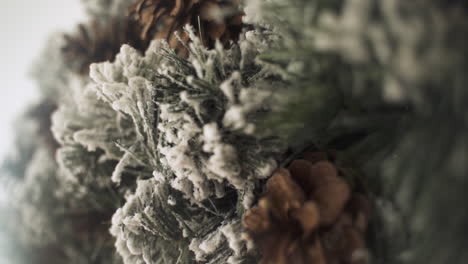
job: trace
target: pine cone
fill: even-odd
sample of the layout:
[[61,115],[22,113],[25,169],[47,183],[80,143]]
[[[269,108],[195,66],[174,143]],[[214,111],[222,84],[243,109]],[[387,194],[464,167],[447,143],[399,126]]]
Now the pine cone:
[[140,51],[144,52],[150,42],[139,39],[138,24],[128,19],[124,20],[114,19],[106,22],[98,21],[94,21],[88,26],[81,24],[79,26],[79,31],[77,35],[65,35],[65,44],[62,48],[62,52],[67,62],[70,69],[80,74],[87,75],[89,71],[89,65],[96,62],[113,61],[120,48],[124,44],[128,44]]
[[340,175],[342,170],[338,170],[332,162],[327,159],[327,153],[309,153],[301,160],[294,160],[288,168],[279,168],[266,183],[266,191],[258,203],[258,207],[250,209],[244,216],[243,221],[248,237],[254,241],[262,254],[262,264],[305,263],[322,264],[328,263],[333,264],[347,263],[356,264],[367,263],[367,253],[364,240],[370,215],[370,202],[361,194],[353,193],[349,185]]
[[184,32],[183,28],[186,24],[190,24],[198,32],[205,46],[213,48],[216,40],[219,39],[224,46],[228,45],[230,40],[237,40],[242,28],[242,18],[243,14],[238,10],[237,0],[227,0],[223,1],[213,0],[140,0],[129,9],[130,16],[140,24],[142,28],[140,37],[144,40],[159,39],[163,39],[167,40],[171,47],[181,56],[187,56],[188,52],[177,38],[175,31],[179,32],[180,40],[186,43],[189,39],[188,35]]

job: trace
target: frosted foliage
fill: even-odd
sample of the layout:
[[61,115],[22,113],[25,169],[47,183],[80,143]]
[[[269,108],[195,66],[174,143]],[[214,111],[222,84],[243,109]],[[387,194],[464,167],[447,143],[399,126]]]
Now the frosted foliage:
[[[417,103],[423,103],[423,91],[418,86],[427,81],[440,81],[443,75],[455,68],[451,63],[458,61],[455,49],[450,44],[449,29],[451,25],[462,24],[463,17],[460,13],[454,12],[448,16],[444,11],[425,1],[383,0],[352,0],[342,1],[340,11],[320,7],[328,5],[326,1],[286,0],[248,0],[245,5],[246,16],[244,20],[269,25],[274,31],[286,37],[280,41],[282,46],[289,48],[292,56],[295,49],[300,49],[304,52],[315,50],[315,52],[336,52],[341,55],[351,64],[377,63],[384,73],[383,80],[384,87],[382,91],[383,97],[390,102],[410,101]],[[359,94],[363,92],[360,88],[350,86],[354,93]],[[289,72],[293,67],[296,61],[291,61],[285,71]],[[311,58],[304,57],[305,62],[310,62]],[[424,51],[419,47],[426,45]]]
[[88,152],[80,146],[66,146],[57,150],[56,157],[59,167],[57,176],[59,180],[63,185],[61,191],[65,196],[67,192],[71,195],[82,198],[89,194],[88,188],[106,188],[110,186],[110,180],[106,170],[99,167],[107,164],[99,163],[97,154]]
[[205,256],[212,253],[218,248],[220,243],[223,241],[223,237],[221,232],[215,232],[209,237],[201,239],[193,239],[190,244],[189,246],[190,250],[194,252],[195,254],[195,258],[197,261],[201,261],[205,260]]
[[[153,169],[153,179],[139,180],[136,192],[126,198],[128,202],[113,215],[111,232],[116,238],[116,248],[126,263],[168,263],[178,259],[205,261],[212,263],[242,261],[247,249],[240,237],[241,227],[238,217],[234,215],[236,202],[232,195],[234,190],[242,206],[249,207],[253,201],[253,192],[258,180],[266,178],[277,165],[273,157],[282,150],[279,145],[256,134],[255,113],[260,110],[267,111],[271,108],[269,98],[275,88],[275,83],[266,83],[263,79],[272,73],[255,63],[255,56],[269,45],[269,37],[260,38],[261,34],[251,32],[236,45],[226,51],[219,44],[215,50],[206,50],[188,28],[193,42],[190,46],[191,55],[188,60],[176,56],[163,41],[154,41],[144,55],[125,44],[113,63],[106,62],[91,65],[92,88],[101,102],[105,102],[116,113],[129,118],[133,123],[134,141],[130,148],[125,148],[112,176],[113,182],[120,182],[125,167],[137,164]],[[223,206],[214,204],[227,197]]]
[[[220,197],[224,195],[226,186],[231,186],[248,196],[255,183],[255,179],[267,178],[276,165],[271,155],[279,151],[279,147],[264,144],[261,138],[255,136],[255,125],[252,121],[252,114],[261,109],[268,109],[269,98],[275,85],[266,85],[261,80],[270,73],[263,71],[255,62],[255,56],[271,42],[267,37],[259,38],[260,34],[250,33],[231,49],[225,51],[219,44],[215,50],[206,50],[188,27],[193,42],[190,46],[191,56],[187,61],[174,55],[163,41],[154,41],[144,56],[125,44],[113,63],[100,63],[91,65],[91,77],[96,84],[96,89],[100,98],[110,104],[114,110],[132,117],[137,136],[145,150],[145,158],[155,170],[169,170],[173,173],[162,173],[173,188],[183,192],[191,201],[200,202],[212,196]],[[118,182],[118,175],[113,179]]]
[[[157,263],[152,260],[160,259],[158,263],[163,263],[165,252],[160,252],[158,246],[163,247],[164,239],[177,238],[179,235],[177,226],[171,230],[162,227],[159,222],[161,218],[154,219],[154,216],[158,215],[162,217],[160,212],[156,212],[161,206],[153,196],[163,195],[162,189],[157,186],[155,180],[147,180],[145,181],[139,181],[135,194],[128,197],[126,203],[122,208],[118,209],[112,218],[112,226],[110,230],[111,234],[116,237],[115,245],[118,252],[122,257],[125,263],[146,263],[144,264]],[[170,221],[176,221],[174,218]]]
[[74,82],[70,80],[69,87],[71,95],[66,103],[60,105],[56,113],[53,114],[53,121],[52,130],[58,142],[64,145],[70,145],[77,144],[81,145],[91,152],[101,149],[105,152],[103,159],[119,159],[122,155],[122,151],[115,145],[116,140],[122,144],[128,143],[124,140],[126,139],[131,143],[133,139],[133,131],[130,122],[120,113],[115,111],[106,104],[102,104],[99,100],[92,86],[87,83],[87,80],[83,80],[76,78]]
[[[151,54],[143,58],[128,46],[124,46],[121,53],[116,59],[114,64],[106,63],[91,66],[91,77],[96,81],[89,84],[89,80],[73,76],[69,78],[67,87],[70,95],[53,115],[53,121],[52,130],[57,140],[62,146],[57,152],[57,159],[61,170],[68,180],[77,183],[93,184],[97,187],[106,187],[112,181],[120,184],[122,176],[129,167],[146,166],[151,167],[150,171],[156,167],[156,146],[153,129],[154,125],[154,104],[152,100],[152,87],[146,76],[150,72],[150,67],[144,67],[143,62],[147,65],[156,65],[160,62]],[[105,170],[106,162],[114,160],[118,162],[112,174]],[[95,168],[92,174],[90,168]]]
[[[109,257],[115,253],[114,247],[98,237],[110,235],[99,230],[113,212],[110,231],[115,240],[115,248],[125,264],[202,263],[254,263],[253,243],[243,240],[242,215],[258,198],[266,179],[278,165],[277,161],[312,142],[320,148],[344,141],[355,141],[355,131],[366,134],[358,143],[343,147],[359,160],[375,149],[366,150],[383,129],[379,123],[396,124],[387,137],[390,143],[396,129],[406,129],[404,124],[393,121],[393,103],[398,101],[395,110],[408,104],[409,123],[417,125],[417,115],[424,113],[437,124],[432,127],[425,121],[423,136],[429,131],[457,131],[458,126],[445,126],[443,122],[463,123],[464,54],[465,15],[458,10],[435,8],[435,1],[375,0],[245,0],[243,4],[247,26],[237,42],[224,47],[219,42],[210,50],[203,46],[190,27],[185,29],[191,40],[185,47],[189,52],[188,58],[178,57],[165,41],[153,41],[144,54],[125,44],[112,62],[92,63],[89,76],[78,76],[66,67],[61,49],[65,39],[58,35],[51,38],[34,72],[46,99],[58,107],[52,117],[52,133],[60,145],[53,158],[27,130],[39,130],[38,124],[22,123],[20,138],[25,150],[35,152],[27,168],[23,185],[11,192],[18,207],[20,235],[23,240],[36,246],[58,243],[73,263],[96,263],[88,260],[100,255],[108,263],[121,263]],[[394,175],[402,175],[393,164],[414,159],[418,155],[399,155],[422,145],[438,148],[438,138],[458,142],[454,136],[440,136],[419,144],[414,140],[403,142],[400,154],[392,156],[385,175],[402,184],[383,184],[398,187],[395,203],[376,195],[372,228],[377,227],[371,245],[375,261],[386,260],[386,254],[402,263],[411,262],[419,246],[427,252],[426,247],[440,239],[420,241],[418,235],[426,236],[424,227],[440,223],[430,215],[455,221],[459,218],[433,214],[433,208],[445,209],[445,203],[433,203],[440,192],[439,184],[425,184],[435,190],[427,199],[413,197],[420,181],[415,180],[416,171],[406,162],[401,166],[409,176],[402,181]],[[124,19],[127,8],[137,0],[82,0],[91,20]],[[432,114],[431,107],[450,108],[444,118]],[[431,151],[433,162],[421,162],[428,168],[439,166],[434,158],[445,151]],[[454,95],[452,99],[442,96],[441,86]],[[335,130],[333,119],[339,123],[340,114],[346,120]],[[448,166],[461,167],[464,161],[458,159]],[[374,123],[374,102],[379,106],[375,113],[380,121]],[[442,231],[448,235],[455,231],[453,227]],[[388,140],[380,140],[374,148],[380,147]],[[452,107],[452,101],[459,102],[459,108]],[[387,110],[392,116],[387,123]]]
[[215,230],[202,238],[196,238],[192,239],[189,248],[195,255],[195,259],[200,262],[206,261],[210,255],[214,253],[224,246],[227,245],[233,253],[226,259],[226,263],[243,263],[243,255],[245,255],[247,249],[245,240],[241,237],[242,233],[242,225],[239,220],[233,220],[235,221],[228,222],[222,225]]
[[[346,0],[341,14],[337,15],[327,12],[321,14],[315,40],[317,47],[321,49],[338,51],[352,62],[362,63],[375,59],[386,69],[384,93],[385,98],[391,101],[400,101],[408,99],[420,104],[422,100],[422,90],[417,88],[423,83],[429,81],[438,81],[444,73],[452,71],[448,67],[453,62],[452,58],[456,58],[455,50],[447,41],[450,26],[460,23],[463,18],[456,12],[448,16],[443,11],[424,1],[416,1],[412,3],[400,0],[385,0],[381,1],[365,0]],[[376,16],[372,15],[377,12],[382,15]],[[426,44],[424,51],[420,48]]]
[[[90,168],[106,167],[105,162],[111,160],[120,161],[112,178],[117,182],[121,181],[120,176],[127,165],[140,165],[141,161],[136,162],[137,158],[129,154],[129,151],[137,151],[143,140],[141,136],[135,128],[131,116],[124,112],[118,111],[108,104],[103,102],[94,84],[89,83],[89,79],[82,79],[76,76],[70,76],[67,87],[69,95],[59,107],[52,117],[52,131],[56,139],[62,146],[57,152],[57,159],[60,168],[64,175],[71,181],[83,183],[84,178],[86,183],[103,187],[109,185],[111,179],[110,175],[92,175]],[[95,173],[103,170],[96,170]]]
[[[253,54],[259,54],[251,45],[248,49],[239,51],[235,48],[228,50],[219,49],[208,51],[197,46],[197,41],[191,48],[193,54],[190,60],[191,66],[184,72],[182,67],[167,67],[160,73],[175,85],[180,86],[170,96],[179,96],[170,101],[160,100],[159,104],[161,113],[158,128],[163,137],[159,144],[159,148],[164,157],[161,162],[173,170],[176,178],[172,183],[173,187],[182,191],[195,200],[200,201],[214,194],[221,195],[224,191],[219,188],[220,184],[227,182],[239,190],[248,190],[254,179],[265,177],[258,172],[268,165],[273,169],[273,160],[267,156],[262,155],[263,148],[256,139],[252,138],[252,144],[247,151],[241,141],[242,136],[246,138],[255,131],[255,124],[248,122],[248,115],[264,105],[264,99],[263,95],[267,92],[253,88],[256,79],[262,76],[256,76],[250,80],[251,87],[245,87],[240,83],[248,83],[242,77],[241,71],[256,67]],[[242,95],[249,92],[256,94],[252,98],[257,101],[255,109],[243,101]],[[229,133],[239,135],[232,143],[227,140]],[[256,159],[242,163],[241,157]],[[239,61],[242,65],[232,65]],[[156,88],[163,89],[160,83]],[[177,76],[185,76],[184,80]],[[185,110],[175,110],[180,107]],[[248,41],[244,40],[240,45]],[[259,154],[254,157],[253,153]]]
[[67,70],[66,63],[62,55],[61,47],[66,43],[62,33],[56,33],[51,35],[47,41],[45,46],[41,52],[40,56],[35,61],[31,70],[31,74],[38,83],[38,86],[45,98],[52,98],[57,100],[59,99],[66,98],[67,93],[64,93],[65,88],[67,87],[70,74]]
[[[24,182],[20,185],[16,186],[16,191],[12,192],[14,199],[10,199],[19,210],[19,217],[18,221],[21,221],[21,228],[18,228],[20,237],[25,244],[42,245],[55,241],[58,227],[50,220],[55,218],[58,213],[63,209],[63,205],[57,203],[55,192],[58,186],[56,179],[56,168],[46,148],[38,148],[35,152],[26,170]],[[49,211],[44,211],[44,206],[52,206],[53,210]]]
[[155,179],[139,180],[135,193],[129,196],[125,205],[114,214],[110,233],[116,237],[116,249],[123,258],[124,263],[171,263],[176,259],[181,258],[185,261],[192,258],[192,254],[189,249],[195,252],[195,259],[200,261],[208,259],[214,255],[219,254],[216,250],[222,247],[232,246],[233,254],[237,255],[244,252],[240,241],[232,242],[235,235],[231,233],[240,224],[222,224],[224,217],[211,216],[200,208],[189,204],[180,196],[178,192],[170,188],[167,184],[159,182]]
[[222,219],[217,219],[213,222],[201,209],[190,205],[182,200],[180,196],[166,184],[160,183],[155,179],[139,180],[135,193],[129,196],[125,205],[114,214],[110,233],[116,237],[116,249],[122,257],[125,263],[170,263],[178,258],[185,258],[189,257],[188,246],[190,237],[206,234],[212,227],[214,223],[219,223]]
[[[132,130],[136,136],[135,140],[131,146],[132,150],[126,149],[125,163],[129,164],[132,158],[138,162],[145,164],[153,169],[157,167],[155,130],[154,132],[155,122],[155,107],[152,99],[154,91],[151,80],[152,80],[151,74],[155,73],[153,68],[162,63],[162,57],[157,55],[152,51],[160,48],[165,45],[159,42],[154,42],[149,48],[146,56],[141,56],[137,51],[126,45],[122,46],[121,51],[117,56],[113,63],[108,63],[92,64],[90,75],[95,84],[94,89],[101,100],[111,106],[113,110],[122,115],[130,117],[133,125]],[[112,179],[116,182],[120,182],[120,174],[115,172]],[[119,162],[120,168],[124,165]]]

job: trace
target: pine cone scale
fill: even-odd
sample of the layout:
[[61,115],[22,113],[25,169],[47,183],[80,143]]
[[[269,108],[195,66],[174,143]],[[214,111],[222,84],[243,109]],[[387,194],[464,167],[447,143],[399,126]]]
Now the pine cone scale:
[[174,31],[183,32],[186,24],[191,25],[200,34],[204,44],[212,48],[216,40],[221,40],[225,46],[232,40],[237,40],[242,27],[242,18],[243,14],[239,11],[229,12],[223,10],[238,10],[236,1],[229,1],[221,2],[209,0],[179,0],[171,1],[149,0],[141,0],[134,4],[129,11],[129,16],[142,26],[140,35],[143,40],[159,39],[163,39],[167,40],[172,48],[178,51],[179,55],[189,53],[184,51],[185,47],[174,35]]
[[274,213],[283,217],[287,217],[288,211],[292,208],[299,208],[305,199],[305,195],[301,189],[292,179],[290,174],[288,170],[284,169],[279,169],[275,175],[268,181],[266,187],[267,191],[271,196],[271,203],[273,209],[274,207],[273,213]]
[[[257,207],[249,210],[245,215],[243,222],[249,236],[259,247],[263,257],[263,263],[320,263],[341,264],[350,263],[355,264],[368,263],[362,252],[366,252],[365,242],[364,238],[370,215],[370,205],[367,199],[361,194],[354,194],[345,179],[339,175],[339,171],[331,161],[321,159],[326,156],[322,152],[307,156],[316,163],[305,160],[294,160],[287,169],[277,169],[266,183],[267,188]],[[272,240],[277,241],[276,243],[268,242]]]
[[175,0],[175,4],[173,9],[172,10],[170,14],[172,16],[176,16],[183,12],[184,10],[184,4],[183,0]]
[[243,220],[245,225],[260,232],[264,232],[268,230],[271,226],[271,224],[267,219],[269,218],[264,214],[268,212],[267,211],[260,208],[253,208],[253,209],[246,213],[246,214]]
[[302,228],[303,232],[303,237],[305,238],[309,236],[319,225],[320,213],[319,209],[316,203],[312,201],[308,201],[298,210],[294,210],[292,213],[293,218],[297,220],[300,224]]
[[76,72],[83,75],[87,75],[89,71],[89,65],[96,62],[111,61],[120,50],[121,44],[129,44],[141,51],[146,49],[148,42],[144,41],[139,38],[137,28],[135,23],[127,19],[124,20],[115,19],[105,22],[96,20],[91,23],[86,25],[80,24],[75,35],[64,34],[65,43],[61,50],[71,69]]
[[294,180],[300,184],[300,185],[304,190],[308,196],[312,193],[316,186],[316,182],[311,176],[310,178],[310,173],[313,169],[311,163],[305,160],[296,160],[292,162],[288,168],[292,175],[294,175]]

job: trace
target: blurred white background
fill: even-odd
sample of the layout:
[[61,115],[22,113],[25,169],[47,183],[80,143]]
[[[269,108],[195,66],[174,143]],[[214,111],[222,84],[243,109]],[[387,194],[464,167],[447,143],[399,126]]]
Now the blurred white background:
[[16,117],[25,110],[26,106],[38,98],[38,92],[34,82],[28,75],[32,63],[37,57],[44,46],[48,36],[53,32],[60,31],[71,31],[77,23],[85,19],[84,11],[79,0],[1,0],[0,17],[0,56],[2,60],[0,67],[0,159],[11,149],[13,138],[12,124]]
[[[28,75],[32,64],[39,54],[50,34],[57,31],[71,31],[78,22],[86,20],[84,11],[80,4],[80,0],[1,0],[0,17],[0,57],[2,61],[0,65],[0,161],[11,150],[14,136],[12,127],[14,121],[26,108],[30,104],[38,99],[39,95],[37,88],[34,82]],[[8,260],[3,257],[8,244],[8,239],[0,236],[0,264],[11,264]]]

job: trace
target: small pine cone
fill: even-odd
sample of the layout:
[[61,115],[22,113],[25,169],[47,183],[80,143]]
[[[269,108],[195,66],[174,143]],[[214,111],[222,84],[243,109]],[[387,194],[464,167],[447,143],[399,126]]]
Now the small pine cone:
[[76,35],[64,34],[65,44],[62,48],[62,53],[68,65],[71,70],[83,75],[87,75],[89,71],[89,65],[96,62],[113,61],[123,44],[128,44],[140,51],[145,51],[150,42],[139,39],[138,24],[128,19],[123,20],[119,19],[113,19],[109,21],[94,21],[89,25],[80,24]]
[[304,159],[293,161],[287,169],[283,168],[276,170],[266,184],[266,191],[260,199],[257,207],[251,209],[244,215],[243,222],[249,238],[253,240],[261,252],[263,264],[309,263],[318,264],[348,264],[360,264],[367,263],[367,254],[365,239],[371,208],[369,201],[361,194],[353,192],[334,164],[328,160],[327,153],[305,153]]
[[[213,48],[216,40],[220,40],[222,44],[226,46],[232,40],[237,40],[242,28],[242,18],[243,14],[238,10],[238,0],[226,0],[222,1],[218,0],[140,0],[129,9],[130,17],[137,21],[142,27],[140,37],[144,40],[159,39],[163,39],[167,40],[170,46],[181,56],[188,56],[188,51],[181,42],[186,43],[189,39],[188,34],[184,32],[183,27],[187,24],[191,25],[197,32],[206,47]],[[179,40],[174,32],[178,31],[180,39]]]

